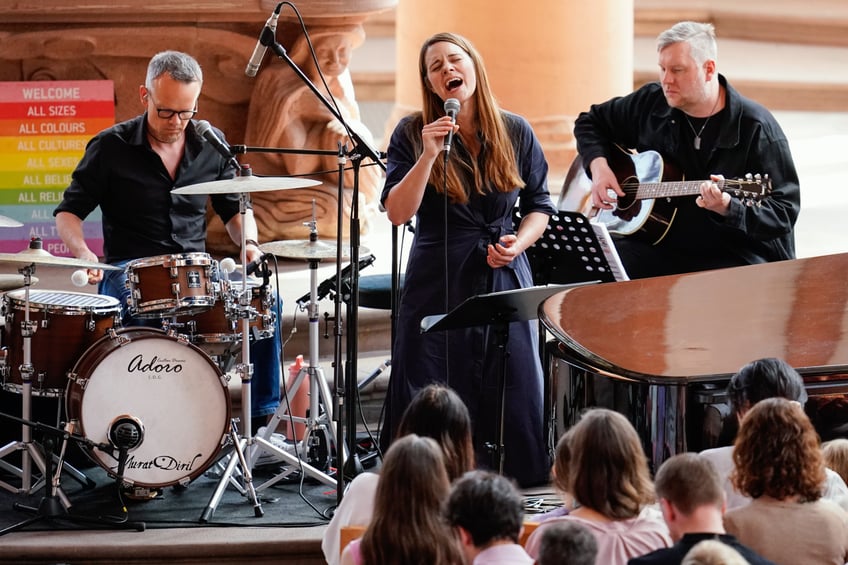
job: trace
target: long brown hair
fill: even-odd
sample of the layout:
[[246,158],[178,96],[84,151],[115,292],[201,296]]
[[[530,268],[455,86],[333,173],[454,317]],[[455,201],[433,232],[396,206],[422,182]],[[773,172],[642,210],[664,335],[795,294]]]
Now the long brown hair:
[[[435,34],[425,41],[421,48],[419,56],[419,71],[423,100],[422,123],[430,123],[444,115],[443,101],[431,90],[427,80],[426,55],[428,49],[435,43],[448,42],[456,45],[468,54],[473,63],[477,81],[477,86],[473,96],[476,104],[479,132],[482,144],[488,149],[482,172],[476,162],[466,162],[451,158],[447,173],[446,184],[451,201],[457,203],[468,203],[468,198],[456,167],[464,167],[474,177],[474,190],[480,195],[492,189],[499,192],[510,192],[518,188],[523,188],[524,184],[517,167],[515,153],[502,113],[492,92],[482,57],[468,40],[456,34],[444,32]],[[431,169],[430,182],[441,193],[445,173],[443,159],[436,159]]]
[[637,433],[631,424],[623,415],[608,409],[596,408],[587,411],[583,416],[557,443],[555,466],[555,485],[564,492],[571,494],[580,505],[590,508],[612,520],[621,520],[637,516],[645,505],[654,501],[653,487],[646,457]]
[[433,438],[441,448],[449,480],[453,481],[474,468],[476,462],[473,445],[471,420],[467,407],[458,395],[450,388],[440,384],[430,384],[417,393],[405,410],[398,428],[397,435],[402,436],[410,434]]
[[409,434],[394,441],[385,455],[375,498],[374,513],[361,541],[361,553],[364,563],[371,565],[394,563],[430,565],[450,565],[463,563],[463,556],[454,533],[442,518],[442,508],[449,496],[450,486],[441,451],[434,439]]

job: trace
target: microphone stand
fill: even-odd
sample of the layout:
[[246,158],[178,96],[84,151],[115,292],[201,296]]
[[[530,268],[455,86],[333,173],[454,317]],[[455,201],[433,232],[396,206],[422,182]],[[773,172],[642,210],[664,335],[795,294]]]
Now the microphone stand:
[[[337,407],[334,418],[340,418],[340,407],[344,407],[347,423],[347,450],[350,455],[356,453],[355,413],[352,404],[357,392],[356,384],[358,343],[356,337],[358,322],[359,254],[359,231],[360,227],[358,206],[359,174],[361,159],[368,157],[385,171],[387,166],[381,160],[382,154],[372,147],[354,130],[347,124],[335,105],[331,103],[288,55],[286,51],[277,41],[274,33],[263,32],[260,38],[262,45],[270,48],[279,58],[283,59],[337,120],[343,124],[354,145],[347,155],[351,161],[354,172],[354,183],[351,204],[350,233],[350,261],[351,269],[350,286],[351,298],[348,304],[347,317],[349,330],[348,335],[347,360],[342,390],[341,369],[337,362],[334,366],[334,385],[336,389]],[[340,445],[336,447],[339,459],[337,467],[337,496],[339,503],[343,496],[346,461]],[[342,258],[342,225],[339,221],[337,233],[337,285],[342,281],[340,273]],[[341,210],[344,202],[343,162],[340,162],[338,189],[339,210]],[[341,296],[336,294],[336,310],[340,308]],[[338,429],[342,430],[341,422],[337,420]],[[339,148],[340,161],[344,152]],[[337,332],[339,324],[337,317]]]
[[70,503],[63,495],[60,485],[61,474],[68,441],[72,440],[106,452],[112,452],[111,446],[95,443],[88,439],[73,433],[75,426],[73,422],[66,423],[62,429],[6,414],[0,412],[0,417],[19,422],[26,427],[34,427],[39,430],[61,437],[62,443],[54,472],[51,468],[54,441],[48,437],[43,443],[45,467],[45,478],[50,480],[49,486],[45,485],[45,494],[41,499],[37,507],[14,503],[12,508],[33,514],[34,516],[0,530],[0,536],[22,529],[27,526],[42,521],[63,521],[87,526],[96,525],[117,529],[131,529],[144,532],[146,526],[144,522],[124,522],[98,517],[92,517],[69,513]]

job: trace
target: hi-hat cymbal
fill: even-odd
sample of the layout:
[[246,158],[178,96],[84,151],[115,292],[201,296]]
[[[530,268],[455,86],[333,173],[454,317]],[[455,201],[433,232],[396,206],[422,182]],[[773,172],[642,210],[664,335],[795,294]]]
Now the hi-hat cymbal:
[[244,193],[302,188],[319,185],[320,181],[297,177],[262,177],[250,175],[251,176],[238,176],[234,178],[195,184],[171,190],[172,194],[185,194],[189,195],[206,194],[225,194]]
[[28,248],[18,253],[0,253],[0,263],[6,262],[19,263],[30,263],[40,265],[90,269],[113,270],[120,270],[121,268],[109,264],[87,261],[81,259],[55,256],[43,249],[32,248]]
[[[25,283],[24,275],[18,274],[0,274],[0,291],[4,291],[17,289],[23,287]],[[31,285],[38,283],[38,278],[33,276],[30,277]]]
[[[337,255],[337,247],[335,241],[328,241],[318,240],[314,241],[304,240],[287,240],[265,243],[260,246],[261,251],[285,258],[296,259],[318,260],[323,259],[335,259]],[[349,247],[342,248],[342,258],[350,257]],[[367,248],[360,246],[360,252],[367,255],[370,251]]]
[[20,227],[24,225],[21,222],[5,216],[0,215],[0,227]]

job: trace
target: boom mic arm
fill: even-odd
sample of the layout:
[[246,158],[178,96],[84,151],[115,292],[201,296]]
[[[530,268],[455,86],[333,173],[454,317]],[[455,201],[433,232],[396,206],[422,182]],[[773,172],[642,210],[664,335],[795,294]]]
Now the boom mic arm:
[[[317,292],[317,300],[321,300],[325,298],[332,292],[337,292],[335,282],[336,276],[334,275],[326,279],[318,285]],[[360,258],[358,265],[360,271],[366,267],[370,266],[377,258],[372,254],[367,255],[367,256]],[[349,264],[341,272],[342,285],[346,285],[349,282],[353,265]],[[304,307],[310,302],[310,292],[298,298],[296,302],[300,307]]]

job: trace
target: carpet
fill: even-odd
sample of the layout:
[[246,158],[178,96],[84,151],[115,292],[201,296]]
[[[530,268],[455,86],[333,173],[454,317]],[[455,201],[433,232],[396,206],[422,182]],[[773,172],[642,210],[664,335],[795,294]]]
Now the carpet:
[[[262,516],[257,516],[252,499],[228,482],[216,504],[212,500],[220,481],[221,466],[213,465],[185,487],[169,485],[155,498],[148,500],[128,499],[115,482],[99,465],[86,468],[76,467],[94,486],[79,480],[66,471],[62,473],[60,485],[72,506],[66,511],[70,518],[81,516],[85,519],[105,519],[105,529],[116,529],[115,521],[142,523],[144,528],[182,528],[219,526],[306,527],[326,524],[336,504],[336,489],[308,476],[301,482],[299,472],[257,493]],[[45,497],[46,489],[42,488],[31,494],[14,493],[0,488],[0,531],[35,515],[15,508],[20,504],[35,507],[46,504],[46,514],[66,513],[56,498]],[[74,529],[95,529],[97,525],[76,523],[60,515],[59,519],[41,520],[26,526],[25,530]],[[254,471],[254,485],[258,486],[278,474],[279,467],[258,467]],[[20,484],[20,479],[3,470],[0,474],[0,479],[15,486]]]

